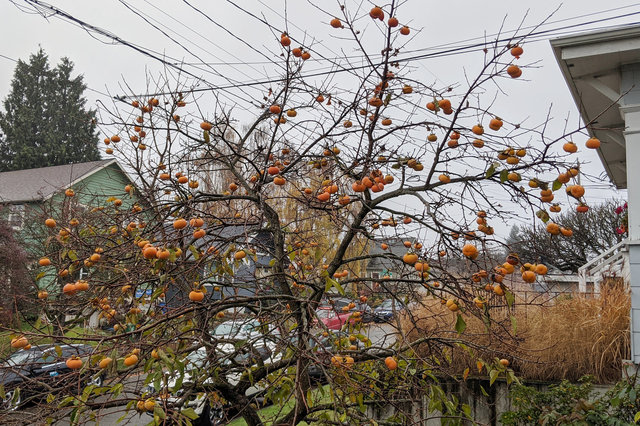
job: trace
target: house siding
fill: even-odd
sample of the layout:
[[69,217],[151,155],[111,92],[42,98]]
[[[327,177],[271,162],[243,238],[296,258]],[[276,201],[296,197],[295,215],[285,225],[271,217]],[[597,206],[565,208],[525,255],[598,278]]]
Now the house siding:
[[[23,243],[25,248],[32,258],[36,259],[47,254],[47,240],[52,234],[50,230],[45,227],[43,222],[45,217],[53,217],[58,223],[59,228],[69,226],[62,218],[64,209],[69,207],[70,200],[88,210],[98,207],[108,207],[112,204],[106,201],[110,197],[115,197],[121,199],[123,203],[120,209],[124,210],[129,209],[140,200],[135,193],[131,196],[125,192],[124,187],[131,182],[126,174],[114,163],[90,174],[83,179],[77,182],[71,187],[76,193],[72,200],[65,196],[64,192],[68,187],[62,188],[49,199],[37,202],[15,203],[24,205],[24,227],[15,230],[15,236]],[[61,289],[61,283],[57,278],[57,270],[53,267],[42,268],[38,267],[34,272],[34,277],[38,276],[36,285],[40,289],[46,289],[53,294],[58,293]],[[0,219],[7,220],[9,213],[9,208],[1,208],[0,213]]]

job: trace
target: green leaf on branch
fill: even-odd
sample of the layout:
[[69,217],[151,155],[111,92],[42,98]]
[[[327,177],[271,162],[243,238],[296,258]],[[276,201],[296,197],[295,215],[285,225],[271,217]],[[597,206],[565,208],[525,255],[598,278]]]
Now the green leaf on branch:
[[59,408],[65,407],[71,404],[75,399],[75,397],[73,396],[68,396],[62,400],[58,406]]
[[550,218],[549,215],[546,210],[539,210],[535,215],[545,223],[547,223],[548,222]]
[[77,261],[78,259],[78,257],[75,251],[73,250],[69,250],[67,254],[68,254],[69,259],[73,261]]
[[480,386],[480,389],[482,393],[485,397],[489,397],[490,396],[488,392],[485,390],[483,386]]
[[507,303],[510,308],[514,306],[513,305],[515,300],[514,294],[511,292],[507,290],[505,290],[505,298]]
[[334,280],[328,276],[324,279],[326,280],[325,291],[326,292],[327,292],[332,288],[330,287],[335,287],[338,292],[342,295],[345,295],[345,292],[343,288],[338,281]]
[[199,415],[195,412],[193,408],[188,408],[186,409],[181,411],[181,414],[186,417],[192,420],[198,419]]
[[466,329],[467,325],[463,318],[461,314],[458,313],[456,322],[455,327],[456,330],[458,334],[462,334]]
[[493,384],[498,377],[500,373],[500,371],[496,369],[492,369],[490,373],[490,385],[494,385]]
[[122,383],[118,383],[111,388],[111,394],[115,397],[119,395],[122,391],[123,389],[123,385]]
[[188,248],[191,253],[196,261],[199,260],[200,256],[200,253],[194,245],[190,245]]
[[166,415],[164,411],[160,405],[158,404],[157,403],[154,407],[154,417],[156,417],[156,416],[160,419],[165,419],[166,417]]
[[562,186],[562,183],[560,181],[556,180],[554,180],[552,186],[552,190],[555,191],[559,190]]
[[473,420],[472,416],[472,412],[471,407],[467,404],[462,404],[462,410],[466,417],[469,419]]
[[497,165],[495,164],[497,163],[492,163],[490,167],[487,170],[485,174],[485,177],[488,178],[492,177],[495,174]]
[[501,183],[503,183],[507,181],[508,179],[509,170],[505,169],[500,172],[500,179]]

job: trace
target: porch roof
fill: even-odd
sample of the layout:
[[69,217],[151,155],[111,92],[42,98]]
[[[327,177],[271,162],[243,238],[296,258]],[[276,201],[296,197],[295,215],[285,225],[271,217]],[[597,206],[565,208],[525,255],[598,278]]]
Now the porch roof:
[[630,25],[563,37],[551,40],[551,45],[558,63],[582,118],[590,135],[598,138],[601,142],[598,154],[610,179],[619,190],[627,188],[626,155],[624,132],[625,124],[618,106],[624,93],[621,93],[621,67],[626,64],[637,63],[640,57],[640,24]]

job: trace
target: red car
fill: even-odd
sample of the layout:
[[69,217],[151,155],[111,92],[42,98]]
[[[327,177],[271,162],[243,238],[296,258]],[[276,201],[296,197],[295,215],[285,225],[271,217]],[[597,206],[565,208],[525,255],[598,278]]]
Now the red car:
[[335,330],[340,330],[344,324],[348,321],[353,322],[353,319],[349,319],[354,312],[336,312],[333,308],[329,307],[321,307],[317,309],[316,314],[317,316],[328,329]]

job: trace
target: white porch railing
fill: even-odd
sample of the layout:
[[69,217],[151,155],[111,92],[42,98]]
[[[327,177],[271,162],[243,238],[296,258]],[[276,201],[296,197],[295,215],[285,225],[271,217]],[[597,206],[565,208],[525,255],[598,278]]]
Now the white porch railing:
[[600,293],[600,284],[605,276],[611,276],[622,277],[628,282],[630,274],[629,271],[628,242],[625,240],[615,245],[579,268],[578,272],[579,292],[586,292],[588,278],[592,279],[594,288],[593,289],[594,293]]

